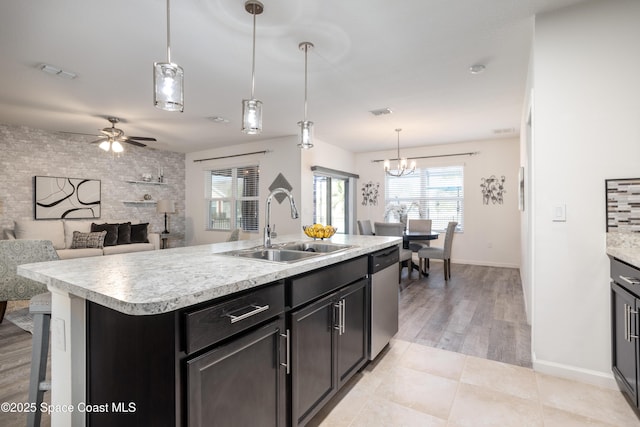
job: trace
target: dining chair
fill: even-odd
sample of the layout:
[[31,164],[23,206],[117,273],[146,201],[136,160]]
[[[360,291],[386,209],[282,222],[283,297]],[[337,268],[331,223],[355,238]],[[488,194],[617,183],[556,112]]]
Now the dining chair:
[[370,220],[358,220],[357,223],[360,236],[361,235],[372,235],[374,234]]
[[419,263],[419,273],[421,278],[422,276],[423,268],[425,270],[429,259],[442,259],[444,264],[444,275],[445,281],[449,280],[451,276],[451,263],[450,263],[452,248],[452,242],[454,235],[455,229],[458,223],[456,222],[449,222],[447,228],[445,236],[444,244],[442,248],[430,247],[423,248],[418,251]]
[[[432,227],[432,219],[408,219],[407,230],[410,232],[422,232],[426,234],[430,234]],[[430,240],[414,240],[409,243],[409,248],[412,252],[416,252],[425,247],[430,247]]]
[[[404,230],[404,224],[400,223],[374,222],[376,236],[395,236],[402,237]],[[412,251],[409,249],[404,249],[400,244],[400,255],[399,283],[401,279],[402,266],[406,264],[408,268],[408,274],[411,275],[412,269]]]

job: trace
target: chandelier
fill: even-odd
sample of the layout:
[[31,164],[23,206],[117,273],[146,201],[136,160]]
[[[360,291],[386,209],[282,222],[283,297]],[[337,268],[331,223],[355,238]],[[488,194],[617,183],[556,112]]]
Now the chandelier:
[[399,136],[402,129],[398,128],[394,130],[397,132],[397,158],[392,160],[396,160],[397,162],[395,169],[391,171],[390,160],[384,160],[384,170],[387,175],[395,177],[399,177],[404,175],[408,175],[415,172],[416,166],[416,162],[412,160],[410,167],[408,167],[407,158],[400,158],[399,140]]

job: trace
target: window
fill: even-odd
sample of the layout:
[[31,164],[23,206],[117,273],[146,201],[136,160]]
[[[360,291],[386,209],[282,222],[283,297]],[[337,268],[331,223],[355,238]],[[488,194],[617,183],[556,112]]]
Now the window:
[[259,167],[255,166],[238,167],[207,171],[207,178],[207,229],[214,230],[231,230],[237,228],[247,231],[258,231],[259,223]]
[[457,231],[463,231],[464,227],[464,170],[463,166],[447,166],[416,169],[415,173],[399,177],[386,176],[385,202],[386,210],[385,214],[386,220],[399,220],[399,207],[403,207],[409,219],[423,218],[432,220],[432,229],[438,231],[445,231],[449,221],[458,221]]

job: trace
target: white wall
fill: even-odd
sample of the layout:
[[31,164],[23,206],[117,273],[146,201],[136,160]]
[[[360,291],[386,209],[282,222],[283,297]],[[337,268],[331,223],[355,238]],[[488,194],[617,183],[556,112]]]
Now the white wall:
[[[210,231],[205,229],[206,220],[205,187],[205,171],[217,168],[252,165],[258,163],[260,168],[260,214],[259,233],[250,233],[243,236],[249,238],[261,237],[265,223],[265,200],[270,191],[269,188],[280,172],[292,186],[292,193],[299,207],[301,198],[301,156],[296,137],[280,138],[201,151],[187,154],[185,161],[186,179],[186,237],[187,245],[192,245],[225,241],[229,232]],[[276,231],[281,234],[299,232],[301,228],[301,218],[291,219],[289,202],[285,199],[281,205],[274,197],[271,204],[271,223],[276,225]],[[255,152],[267,149],[267,154],[260,154],[199,162],[193,160]]]
[[[418,167],[442,165],[464,165],[465,209],[464,217],[465,227],[464,232],[456,234],[454,239],[452,261],[460,263],[509,267],[518,267],[520,262],[520,217],[518,209],[517,192],[519,161],[519,144],[516,138],[476,141],[425,147],[401,149],[402,156],[411,157],[468,152],[479,152],[479,155],[417,160]],[[380,183],[380,193],[378,206],[359,206],[358,219],[369,219],[373,222],[384,220],[384,180],[385,176],[382,163],[371,163],[375,159],[396,158],[395,150],[356,154],[357,172],[360,176],[358,187],[367,182]],[[506,177],[504,203],[484,205],[480,188],[481,178],[487,178],[492,175]],[[434,245],[441,245],[444,239],[439,239]],[[363,201],[360,194],[357,202]]]
[[[611,384],[609,269],[605,240],[605,209],[604,180],[610,178],[637,177],[640,173],[640,87],[638,83],[640,28],[640,3],[636,0],[608,0],[587,3],[537,17],[535,26],[534,59],[535,112],[533,124],[532,179],[535,183],[533,222],[535,233],[531,241],[533,254],[533,339],[534,367],[539,370]],[[567,215],[567,222],[552,222],[553,206],[565,204]]]

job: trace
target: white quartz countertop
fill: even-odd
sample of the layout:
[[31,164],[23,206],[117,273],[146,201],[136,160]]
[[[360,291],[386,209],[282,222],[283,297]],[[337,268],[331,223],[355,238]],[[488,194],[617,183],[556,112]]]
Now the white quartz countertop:
[[[35,263],[18,266],[18,274],[45,284],[52,290],[59,290],[127,314],[136,315],[152,315],[171,311],[293,276],[402,243],[401,237],[346,235],[334,235],[329,242],[354,245],[351,249],[330,253],[291,263],[272,262],[219,255],[220,252],[253,247],[261,244],[261,240],[254,240],[202,245],[171,249]],[[302,233],[298,235],[286,235],[273,239],[274,244],[296,241],[312,241]]]

